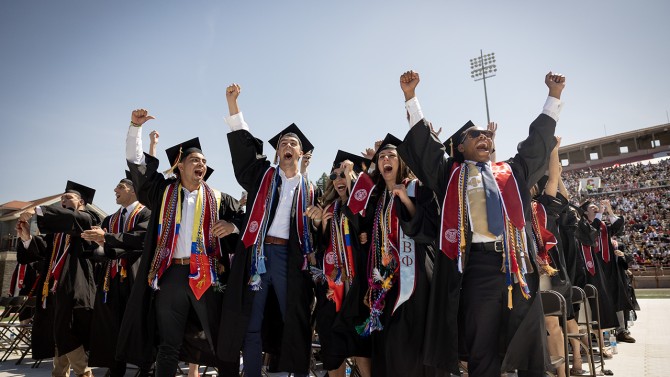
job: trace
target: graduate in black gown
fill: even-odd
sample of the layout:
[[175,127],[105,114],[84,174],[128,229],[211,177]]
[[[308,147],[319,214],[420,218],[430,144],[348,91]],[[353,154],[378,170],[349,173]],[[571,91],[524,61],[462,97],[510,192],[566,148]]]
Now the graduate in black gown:
[[[10,280],[10,285],[8,293],[9,297],[23,296],[27,296],[31,297],[35,294],[38,282],[38,275],[33,265],[37,263],[17,263]],[[25,308],[19,315],[19,319],[23,325],[29,323],[34,314],[34,309]]]
[[449,156],[445,156],[445,148],[424,119],[415,92],[420,76],[411,70],[402,75],[400,82],[405,97],[411,128],[398,150],[400,155],[424,185],[434,191],[442,205],[442,223],[439,235],[440,250],[436,257],[424,350],[426,364],[458,374],[459,343],[471,377],[490,376],[517,369],[520,376],[544,376],[547,359],[543,310],[538,295],[538,279],[536,267],[528,246],[530,210],[530,188],[544,173],[549,155],[555,143],[554,134],[565,79],[562,75],[547,74],[544,80],[550,91],[544,110],[530,126],[528,137],[519,144],[516,156],[504,162],[490,163],[490,155],[493,150],[491,131],[477,129],[470,121],[447,141]]
[[423,345],[430,287],[429,272],[432,268],[431,255],[435,254],[434,243],[437,233],[426,230],[430,224],[438,224],[439,206],[433,193],[415,178],[399,156],[396,150],[401,141],[389,133],[380,145],[372,159],[376,166],[369,179],[375,185],[373,191],[365,188],[370,198],[361,195],[360,188],[366,174],[361,175],[352,190],[355,200],[350,201],[349,208],[354,212],[360,211],[356,201],[365,203],[365,222],[362,231],[368,234],[369,246],[366,274],[368,285],[364,300],[368,308],[368,318],[356,328],[361,336],[370,337],[372,342],[372,376],[434,376],[433,368],[425,366],[423,360]]
[[[85,351],[88,347],[91,315],[94,304],[95,288],[92,263],[86,256],[91,244],[80,237],[81,233],[100,223],[97,213],[86,209],[86,203],[91,204],[96,190],[68,180],[65,192],[61,197],[60,203],[50,206],[38,206],[23,213],[19,220],[19,235],[23,242],[19,243],[17,253],[20,263],[38,262],[39,274],[44,277],[37,288],[37,307],[32,335],[33,357],[39,359],[55,355],[52,376],[64,376],[69,374],[70,366],[78,376],[91,376],[91,370],[88,366],[88,357]],[[38,228],[44,236],[31,236],[29,232],[29,220],[36,214]],[[55,343],[55,350],[48,350]]]
[[317,227],[321,220],[321,209],[313,205],[314,193],[307,180],[299,171],[301,156],[314,148],[298,127],[292,124],[270,140],[270,144],[276,148],[275,165],[263,154],[263,143],[251,134],[237,103],[240,92],[240,85],[232,84],[227,88],[226,93],[230,116],[225,118],[232,131],[227,135],[235,175],[239,184],[248,192],[247,210],[240,242],[233,260],[231,273],[225,296],[218,353],[225,360],[237,359],[242,348],[245,376],[260,377],[262,368],[262,352],[266,351],[278,357],[278,369],[299,376],[309,373],[312,331],[310,324],[310,308],[313,298],[313,285],[307,263],[309,254],[313,253],[312,220]]
[[[623,229],[624,222],[622,217],[612,217],[613,222],[609,225],[600,219],[603,215],[603,208],[588,200],[579,207],[584,211],[584,215],[596,232],[593,244],[579,243],[584,259],[586,272],[586,282],[595,286],[598,291],[598,299],[600,311],[600,330],[618,327],[617,313],[620,303],[619,297],[620,291],[616,261],[609,234],[616,234]],[[596,307],[594,302],[591,307]]]
[[351,212],[347,205],[352,187],[358,175],[370,165],[370,160],[342,151],[338,151],[320,204],[324,208],[320,230],[322,234],[316,256],[320,279],[317,279],[316,292],[317,303],[314,312],[316,328],[321,346],[320,358],[330,377],[340,377],[345,375],[346,357],[354,357],[358,368],[363,377],[370,377],[370,367],[371,345],[369,337],[361,337],[354,328],[365,320],[369,313],[363,301],[367,288],[367,234],[361,234],[362,217]]
[[237,200],[210,187],[205,181],[213,171],[208,165],[197,138],[181,143],[166,150],[171,167],[167,172],[170,176],[166,179],[158,170],[158,159],[142,152],[141,125],[152,118],[144,108],[132,112],[126,143],[126,156],[136,194],[140,202],[152,211],[147,232],[147,236],[136,277],[120,329],[116,357],[145,368],[152,364],[156,350],[156,376],[170,376],[175,374],[179,360],[202,365],[217,366],[220,375],[233,376],[238,374],[238,359],[226,363],[216,357],[223,288],[229,268],[229,256],[235,246],[241,213]]
[[126,177],[121,180],[114,189],[117,204],[121,206],[117,211],[103,220],[102,225],[83,232],[82,239],[93,242],[96,247],[94,259],[98,262],[97,290],[91,330],[91,340],[89,358],[89,366],[109,367],[111,377],[123,377],[126,370],[126,360],[115,360],[117,341],[120,325],[132,287],[135,282],[136,263],[141,255],[145,241],[147,228],[151,214],[148,208],[138,202],[129,171],[126,171]]

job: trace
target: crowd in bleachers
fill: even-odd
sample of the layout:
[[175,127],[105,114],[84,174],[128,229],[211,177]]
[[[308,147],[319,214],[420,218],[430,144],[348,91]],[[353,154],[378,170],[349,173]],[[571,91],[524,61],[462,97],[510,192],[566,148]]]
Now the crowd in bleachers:
[[[609,199],[614,209],[626,218],[626,227],[622,235],[617,238],[633,253],[637,266],[670,266],[670,157],[654,164],[637,163],[598,169],[587,169],[563,173],[566,185],[571,192],[577,194],[572,198],[575,204],[587,198],[594,200]],[[580,179],[600,177],[601,187],[579,187]]]

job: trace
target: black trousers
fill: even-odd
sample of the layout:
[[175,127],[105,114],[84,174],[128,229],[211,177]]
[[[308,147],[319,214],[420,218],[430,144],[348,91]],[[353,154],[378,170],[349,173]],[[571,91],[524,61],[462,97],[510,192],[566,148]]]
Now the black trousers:
[[502,254],[498,252],[478,250],[473,246],[468,256],[467,266],[462,281],[460,317],[463,325],[464,344],[468,355],[468,373],[470,377],[499,377],[501,373],[500,345],[499,341],[505,314],[507,307],[507,288],[505,282],[505,274],[501,273],[500,269],[502,265]]

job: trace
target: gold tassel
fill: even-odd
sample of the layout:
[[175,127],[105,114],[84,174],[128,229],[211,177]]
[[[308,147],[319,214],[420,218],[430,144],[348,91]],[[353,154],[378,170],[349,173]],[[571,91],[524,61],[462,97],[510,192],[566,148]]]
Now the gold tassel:
[[177,167],[177,166],[181,159],[182,155],[182,147],[180,146],[179,152],[176,159],[175,160],[174,164],[167,170],[163,172],[166,176],[174,175],[174,171]]
[[513,289],[512,285],[509,285],[508,288],[508,309],[510,309],[510,311],[513,307]]

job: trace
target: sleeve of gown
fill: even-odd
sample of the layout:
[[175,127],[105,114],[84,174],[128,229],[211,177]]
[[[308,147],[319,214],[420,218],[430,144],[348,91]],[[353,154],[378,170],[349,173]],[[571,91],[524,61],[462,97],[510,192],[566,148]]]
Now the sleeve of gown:
[[160,210],[160,205],[159,201],[162,200],[162,194],[166,180],[162,173],[158,172],[159,160],[149,154],[144,154],[146,164],[142,165],[127,161],[128,166],[139,202],[151,210]]
[[100,224],[99,218],[93,213],[89,211],[77,211],[52,205],[41,207],[43,216],[37,216],[37,221],[38,227],[42,233],[68,233],[74,235],[78,235],[85,230],[89,230],[92,226]]
[[[47,243],[44,236],[33,236],[27,248],[24,246],[23,242],[17,242],[17,262],[20,264],[27,264],[38,261],[48,258],[46,255],[46,249]],[[50,237],[48,234],[46,237]]]
[[[238,201],[230,195],[221,192],[222,197],[221,200],[221,205],[219,209],[219,215],[220,219],[233,223],[241,232],[243,231],[242,224],[244,213]],[[234,233],[220,239],[222,250],[225,258],[229,254],[233,254],[237,243],[240,237],[240,232]]]
[[425,187],[420,187],[417,191],[417,195],[413,200],[415,204],[416,212],[412,218],[404,205],[398,199],[398,204],[400,211],[400,224],[405,234],[412,238],[417,242],[426,244],[431,243],[436,240],[438,234],[440,223],[438,202],[434,193],[429,189]]
[[620,234],[624,229],[625,222],[623,216],[619,216],[616,221],[615,221],[608,226],[608,232],[610,236],[615,236]]
[[523,174],[528,186],[527,190],[540,179],[545,172],[550,154],[556,143],[554,135],[556,124],[556,120],[545,114],[541,114],[530,124],[528,137],[517,146],[517,153],[509,162],[518,165],[519,170]]
[[134,227],[127,232],[117,233],[106,233],[104,236],[105,240],[104,251],[106,256],[111,259],[114,259],[122,257],[129,253],[141,253],[142,251],[150,217],[150,212],[147,210],[143,210],[138,214],[138,218]]
[[268,168],[270,164],[263,152],[263,145],[261,141],[257,139],[247,130],[241,129],[227,134],[227,135],[235,177],[237,181],[247,192],[251,192],[257,186],[261,176]]
[[444,197],[449,176],[450,164],[445,154],[444,146],[430,131],[429,127],[425,119],[421,119],[417,124],[413,126],[407,134],[403,142],[397,149],[399,155],[421,182],[430,189],[434,191],[440,198]]

